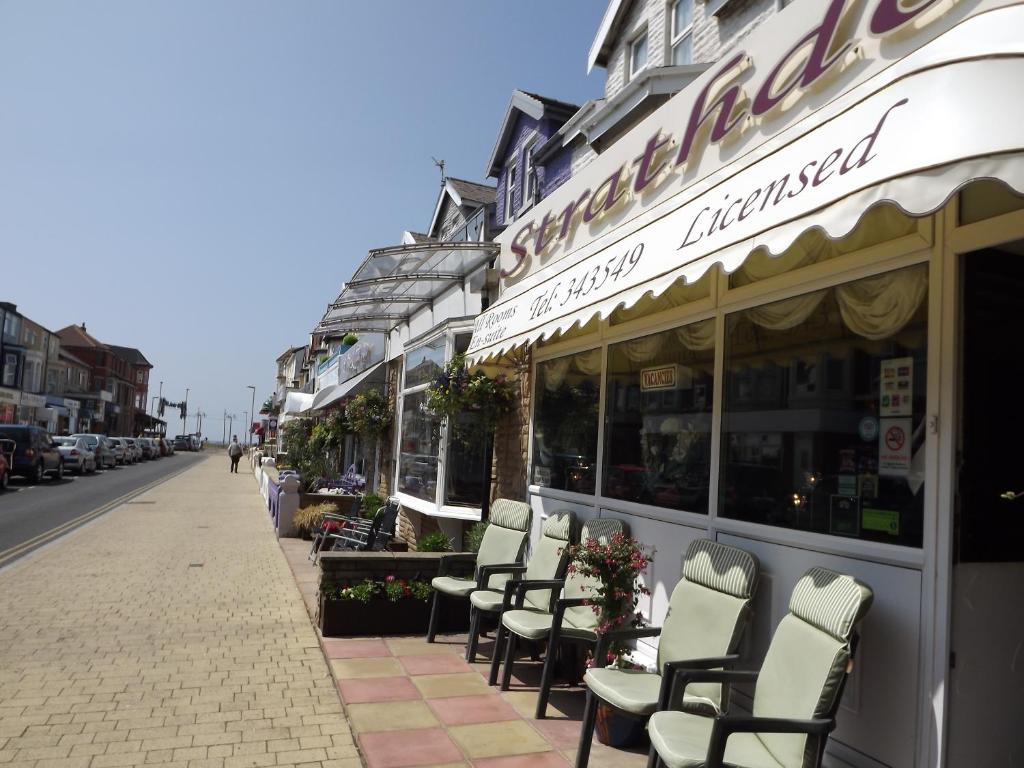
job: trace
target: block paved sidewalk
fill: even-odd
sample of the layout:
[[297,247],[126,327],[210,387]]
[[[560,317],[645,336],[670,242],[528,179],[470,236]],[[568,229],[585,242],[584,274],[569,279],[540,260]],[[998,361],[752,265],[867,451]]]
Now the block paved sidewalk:
[[213,458],[149,491],[71,535],[0,572],[0,768],[106,768],[152,765],[162,768],[263,768],[269,766],[306,766],[310,768],[356,768],[361,765],[327,662],[249,473],[228,474],[228,461]]

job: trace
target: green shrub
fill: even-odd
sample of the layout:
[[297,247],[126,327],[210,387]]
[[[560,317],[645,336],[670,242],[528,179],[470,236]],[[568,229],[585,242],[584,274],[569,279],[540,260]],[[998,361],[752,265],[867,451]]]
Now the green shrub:
[[466,551],[475,553],[479,551],[484,535],[489,525],[489,521],[481,521],[473,524],[466,533],[464,539]]
[[358,336],[353,333],[347,333],[343,338],[342,343],[350,346],[355,345],[358,341]]
[[437,531],[421,536],[417,543],[417,550],[421,552],[448,552],[452,550],[452,542],[443,532]]
[[372,518],[379,508],[384,505],[386,500],[382,497],[374,493],[368,493],[363,495],[360,504],[360,508],[362,516],[368,518]]

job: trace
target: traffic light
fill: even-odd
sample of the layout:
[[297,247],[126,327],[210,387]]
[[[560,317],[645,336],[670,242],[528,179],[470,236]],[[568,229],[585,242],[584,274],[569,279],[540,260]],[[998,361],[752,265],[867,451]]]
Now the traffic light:
[[180,412],[181,418],[184,422],[187,416],[187,412],[186,403],[182,402],[180,405]]
[[161,397],[159,401],[158,415],[162,418],[164,415],[166,400]]

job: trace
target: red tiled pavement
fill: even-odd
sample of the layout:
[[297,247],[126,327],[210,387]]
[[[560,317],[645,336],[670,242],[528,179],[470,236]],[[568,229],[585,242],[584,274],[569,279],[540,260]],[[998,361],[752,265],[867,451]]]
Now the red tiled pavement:
[[434,654],[432,655],[415,655],[399,657],[400,662],[409,675],[439,674],[462,673],[474,671],[472,667],[456,654]]
[[343,701],[347,704],[409,700],[421,698],[419,691],[408,677],[379,677],[372,678],[341,680],[337,682]]
[[427,703],[445,726],[507,721],[519,719],[519,715],[514,708],[498,695],[493,694],[465,696],[431,700]]
[[430,728],[393,732],[382,732],[366,733],[359,735],[359,743],[368,768],[403,768],[459,762],[463,759],[463,754],[442,728]]
[[366,640],[362,639],[336,639],[324,638],[323,645],[326,656],[330,659],[337,659],[383,657],[391,656],[390,652],[383,640],[377,639]]
[[578,747],[581,727],[579,720],[557,719],[548,719],[541,720],[530,720],[531,725],[543,735],[548,742],[558,749],[566,749]]

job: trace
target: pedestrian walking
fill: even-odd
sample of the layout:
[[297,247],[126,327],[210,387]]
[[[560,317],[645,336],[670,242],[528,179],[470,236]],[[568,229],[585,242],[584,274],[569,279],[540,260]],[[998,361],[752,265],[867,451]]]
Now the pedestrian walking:
[[236,434],[229,445],[228,452],[231,462],[230,472],[237,473],[237,468],[241,457],[243,453],[243,448],[239,443]]

